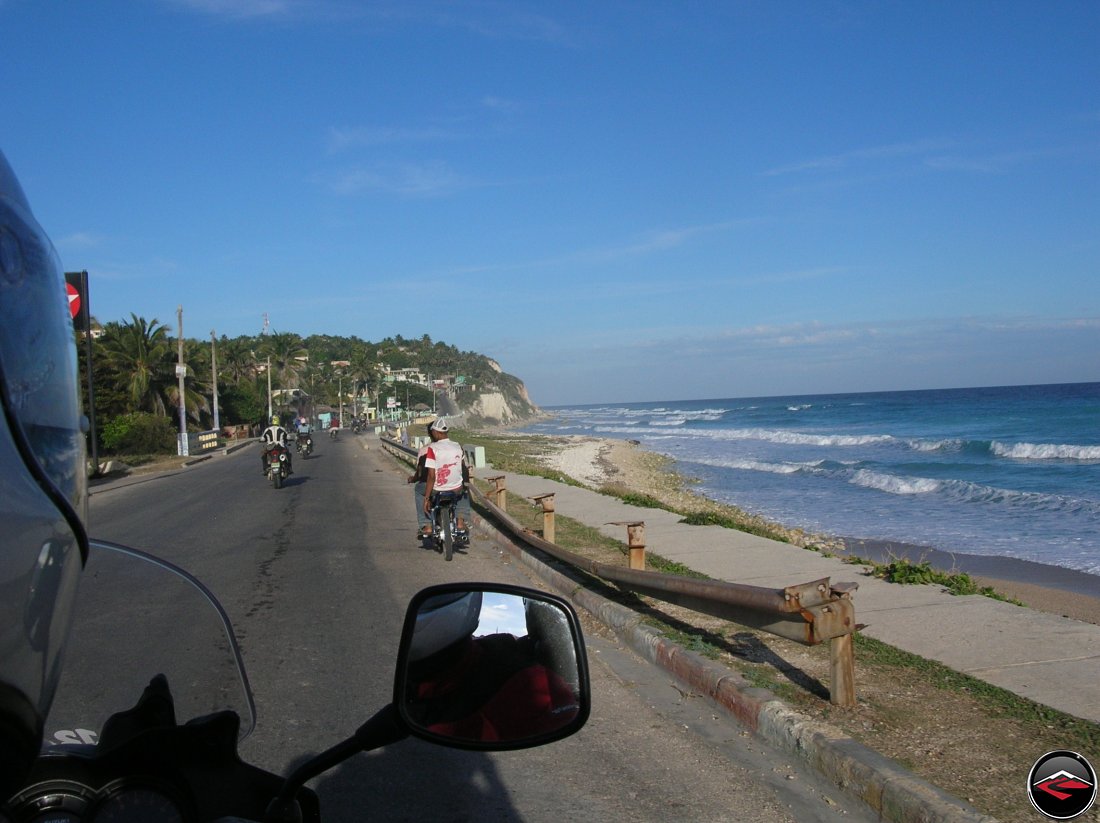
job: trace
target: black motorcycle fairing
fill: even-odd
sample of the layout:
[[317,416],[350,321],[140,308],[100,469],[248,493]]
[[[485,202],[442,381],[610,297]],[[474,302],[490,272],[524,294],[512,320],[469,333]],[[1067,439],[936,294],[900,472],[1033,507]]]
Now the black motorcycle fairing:
[[224,710],[232,710],[241,718],[240,729],[242,739],[252,731],[255,721],[254,702],[238,644],[227,615],[212,593],[199,580],[181,568],[139,550],[100,540],[92,540],[88,564],[80,583],[62,677],[46,722],[45,745],[96,743],[109,718],[130,708],[154,675],[163,674],[171,686],[175,716],[182,722]]
[[[179,725],[175,724],[167,681],[159,676],[153,679],[135,706],[108,719],[97,745],[63,745],[52,748],[36,762],[25,788],[9,801],[6,812],[15,823],[40,819],[45,812],[68,813],[72,819],[94,821],[99,819],[150,820],[185,823],[233,818],[263,821],[267,805],[283,784],[283,778],[243,762],[237,753],[238,716],[232,711],[219,712]],[[295,794],[302,823],[320,823],[319,801],[312,791],[304,787]]]
[[[45,746],[22,788],[0,805],[0,821],[76,820],[93,822],[126,820],[210,821],[225,817],[262,821],[267,804],[283,785],[284,779],[241,761],[236,745],[254,726],[254,705],[237,643],[224,610],[205,586],[184,570],[138,550],[93,539],[87,568],[81,583],[63,676],[47,721]],[[304,821],[319,821],[319,803],[308,789],[295,793]]]

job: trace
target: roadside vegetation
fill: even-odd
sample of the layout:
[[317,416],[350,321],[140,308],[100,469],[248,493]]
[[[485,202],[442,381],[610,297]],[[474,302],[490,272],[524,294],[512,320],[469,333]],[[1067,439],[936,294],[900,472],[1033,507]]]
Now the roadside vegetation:
[[[397,336],[374,343],[351,337],[319,335],[304,337],[288,331],[182,342],[182,359],[188,369],[182,394],[176,372],[181,343],[166,324],[131,314],[130,319],[101,324],[94,320],[91,344],[98,455],[123,458],[131,466],[142,456],[176,454],[181,404],[188,432],[211,431],[214,427],[214,397],[216,388],[220,426],[258,426],[267,420],[269,387],[274,396],[273,411],[283,414],[313,416],[317,411],[341,408],[351,415],[354,402],[381,409],[392,398],[404,409],[431,409],[433,390],[412,381],[395,382],[393,372],[409,368],[455,384],[460,402],[477,388],[503,393],[519,410],[531,411],[521,381],[505,373],[487,357],[433,340],[427,335],[412,340]],[[77,341],[85,403],[86,346],[83,337]]]

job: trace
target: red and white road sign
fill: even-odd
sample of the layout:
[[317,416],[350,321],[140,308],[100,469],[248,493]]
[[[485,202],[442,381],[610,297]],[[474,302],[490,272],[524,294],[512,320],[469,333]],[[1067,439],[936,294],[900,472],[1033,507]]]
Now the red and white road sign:
[[66,283],[66,288],[71,315],[74,320],[79,316],[81,307],[81,298],[78,289],[70,283]]

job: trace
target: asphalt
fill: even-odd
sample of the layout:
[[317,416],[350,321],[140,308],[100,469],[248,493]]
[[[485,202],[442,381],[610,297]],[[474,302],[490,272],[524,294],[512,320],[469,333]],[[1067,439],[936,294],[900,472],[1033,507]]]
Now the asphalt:
[[[1056,709],[1100,724],[1100,626],[1029,609],[978,595],[957,596],[936,585],[899,585],[853,573],[852,565],[792,545],[716,526],[694,526],[681,523],[678,515],[661,510],[632,506],[608,495],[542,478],[499,471],[490,466],[473,470],[478,479],[502,477],[509,493],[529,498],[553,492],[556,512],[625,542],[625,522],[644,522],[647,549],[716,579],[776,589],[829,577],[832,584],[856,581],[855,614],[864,634]],[[492,529],[484,529],[537,573],[607,625],[640,654],[713,699],[768,742],[799,754],[834,782],[878,811],[883,820],[992,823],[996,821],[825,724],[798,715],[765,690],[751,687],[728,670],[665,639],[631,611],[591,593]],[[111,483],[141,482],[145,478],[118,479]],[[858,668],[855,675],[857,697],[860,689]]]

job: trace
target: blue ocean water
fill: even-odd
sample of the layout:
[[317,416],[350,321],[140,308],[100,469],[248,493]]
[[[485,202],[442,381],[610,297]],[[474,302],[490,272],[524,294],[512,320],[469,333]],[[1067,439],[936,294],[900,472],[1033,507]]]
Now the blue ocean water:
[[1019,558],[1100,575],[1100,383],[590,405],[545,409],[555,417],[527,427],[526,431],[545,434],[577,434],[637,440],[646,448],[673,458],[677,472],[700,481],[695,491],[784,524],[831,535],[923,545],[946,551]]

